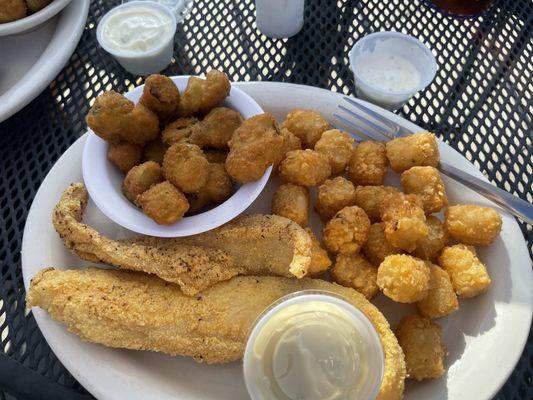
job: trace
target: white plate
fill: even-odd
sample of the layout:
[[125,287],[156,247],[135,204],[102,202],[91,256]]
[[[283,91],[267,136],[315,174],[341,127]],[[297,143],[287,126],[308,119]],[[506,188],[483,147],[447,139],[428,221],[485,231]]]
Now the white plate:
[[0,24],[0,36],[12,35],[14,34],[23,33],[37,27],[57,14],[69,4],[71,0],[54,0],[54,1],[42,9],[26,17],[10,22]]
[[[474,299],[460,301],[460,310],[439,321],[444,333],[444,338],[449,354],[446,360],[447,373],[438,380],[415,383],[408,382],[405,398],[414,400],[441,399],[490,399],[508,378],[521,354],[529,332],[532,314],[532,271],[526,246],[521,231],[513,217],[504,213],[502,233],[492,246],[478,252],[487,265],[494,283],[489,292]],[[51,320],[47,313],[35,308],[33,312],[41,330],[54,352],[71,373],[90,392],[99,399],[200,399],[235,400],[247,398],[239,362],[218,366],[198,365],[190,359],[149,352],[113,349],[99,345],[81,342],[77,336],[67,332],[64,326]],[[59,160],[47,176],[35,198],[27,220],[22,247],[22,267],[26,289],[32,276],[42,267],[71,268],[89,265],[69,253],[53,229],[50,219],[52,209],[68,184],[82,179],[81,160],[85,137],[81,137]],[[298,107],[316,109],[332,121],[332,114],[342,99],[342,95],[316,88],[280,83],[245,83],[237,85],[251,95],[265,109],[281,120],[290,109]],[[84,218],[86,222],[113,237],[123,237],[129,233],[108,220],[90,202]],[[489,204],[482,197],[445,178],[451,203],[472,203]],[[442,159],[477,176],[482,176],[477,169],[458,153],[445,144],[440,145]],[[395,304],[380,295],[375,301],[394,326],[402,314],[409,310],[408,306]],[[248,210],[268,213],[271,196],[277,184],[272,178],[265,190]],[[405,120],[381,110],[407,128],[420,129]],[[310,226],[317,226],[318,218],[314,215]]]
[[90,0],[75,0],[64,9],[62,13],[31,32],[12,36],[0,37],[0,122],[5,120],[28,104],[52,81],[61,70],[73,52],[81,37],[87,17]]

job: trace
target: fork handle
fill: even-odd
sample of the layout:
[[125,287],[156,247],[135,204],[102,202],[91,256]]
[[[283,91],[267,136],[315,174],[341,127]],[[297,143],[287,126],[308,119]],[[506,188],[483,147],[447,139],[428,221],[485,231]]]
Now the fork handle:
[[462,171],[448,164],[441,162],[440,167],[441,172],[466,186],[473,189],[477,192],[524,221],[533,226],[533,205],[489,183]]

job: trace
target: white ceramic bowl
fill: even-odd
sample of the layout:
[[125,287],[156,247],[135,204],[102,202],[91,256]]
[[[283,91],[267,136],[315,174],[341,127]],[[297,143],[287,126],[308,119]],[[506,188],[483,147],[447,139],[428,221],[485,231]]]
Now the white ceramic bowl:
[[[271,166],[259,180],[241,185],[233,195],[223,203],[203,213],[186,217],[172,225],[159,225],[147,216],[138,208],[126,199],[121,190],[124,177],[123,173],[107,159],[108,144],[90,130],[84,149],[82,166],[84,182],[92,199],[101,212],[118,224],[129,230],[146,235],[162,237],[178,237],[192,235],[213,229],[231,220],[243,212],[259,195],[268,181],[272,168]],[[237,110],[246,119],[264,112],[261,108],[252,98],[242,91],[232,86],[229,97],[224,101],[224,106]],[[137,102],[142,94],[144,84],[125,94],[128,99]],[[185,91],[189,76],[171,77],[181,92]]]
[[29,31],[37,27],[57,14],[69,4],[71,0],[54,0],[47,6],[33,14],[18,20],[6,23],[0,23],[0,36],[4,36],[22,33]]

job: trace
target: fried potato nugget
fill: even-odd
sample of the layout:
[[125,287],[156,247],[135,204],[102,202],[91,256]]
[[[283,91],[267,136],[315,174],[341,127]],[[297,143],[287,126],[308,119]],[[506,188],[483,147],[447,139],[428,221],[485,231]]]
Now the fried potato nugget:
[[407,255],[400,254],[396,255],[387,256],[378,268],[377,277],[377,284],[386,296],[397,302],[404,303],[413,303],[424,299],[427,295],[429,290],[430,274],[430,270],[426,262],[417,258]]
[[428,236],[417,241],[415,250],[411,252],[412,255],[419,258],[427,260],[431,260],[435,259],[443,248],[449,243],[449,236],[442,222],[436,216],[426,216],[426,225],[428,229]]
[[52,2],[52,0],[25,0],[26,3],[29,11],[34,12],[38,11],[42,9]]
[[306,232],[308,233],[312,243],[311,254],[311,263],[308,269],[307,276],[312,277],[316,276],[326,271],[332,264],[332,262],[327,252],[323,247],[318,239],[310,228],[305,228]]
[[274,117],[269,112],[251,117],[243,122],[235,131],[230,141],[228,142],[230,150],[225,163],[226,169],[230,176],[237,182],[244,183],[257,180],[263,176],[269,166],[280,159],[283,148],[284,138],[278,131]]
[[401,253],[402,251],[392,246],[387,240],[384,232],[383,223],[373,223],[370,227],[368,238],[362,249],[363,253],[372,264],[377,267],[380,265],[387,256]]
[[325,131],[329,130],[331,128],[328,122],[318,113],[314,111],[305,109],[293,109],[287,116],[286,120],[282,123],[281,127],[287,129],[295,135],[301,140],[303,148],[308,148],[312,149]]
[[385,144],[373,141],[363,141],[354,148],[350,157],[348,167],[348,175],[350,180],[356,185],[377,186],[382,185],[387,173],[389,163],[386,154]]
[[207,182],[209,171],[209,163],[200,148],[196,145],[185,143],[176,143],[169,148],[165,154],[163,162],[163,174],[167,180],[174,184],[177,188],[186,193],[197,193]]
[[150,110],[141,104],[135,104],[123,96],[113,91],[108,91],[97,97],[86,118],[87,125],[99,136],[103,139],[109,142],[114,143],[125,141],[142,146],[158,137],[159,133],[159,121],[157,116]]
[[302,186],[296,185],[289,183],[285,183],[280,185],[273,195],[271,205],[271,209],[273,214],[279,215],[289,219],[297,223],[302,227],[306,227],[308,222],[309,196],[309,192],[307,188]]
[[348,133],[335,129],[324,131],[320,138],[316,143],[314,147],[314,150],[325,155],[328,159],[332,170],[332,174],[336,175],[344,171],[347,165],[351,155],[354,142],[354,140]]
[[428,166],[437,167],[439,162],[439,152],[435,134],[427,132],[422,132],[402,137],[389,141],[386,145],[386,153],[392,169],[396,172],[400,173],[414,166]]
[[142,147],[126,142],[121,142],[115,144],[111,143],[108,150],[107,157],[109,161],[119,168],[122,172],[126,173],[132,168],[136,165],[140,163],[142,158]]
[[185,91],[181,97],[179,107],[179,115],[183,117],[189,117],[207,113],[212,109],[221,105],[224,100],[230,93],[231,85],[226,74],[217,70],[211,70],[206,74],[206,78],[190,77]]
[[228,152],[220,150],[212,149],[204,149],[204,153],[209,163],[218,163],[225,164],[226,158],[227,158]]
[[180,92],[172,80],[172,79],[166,76],[158,74],[152,74],[146,78],[142,96],[138,102],[151,110],[163,121],[169,120],[177,117],[179,103],[180,101]]
[[344,208],[335,214],[335,215],[325,226],[323,230],[324,243],[327,249],[334,254],[340,254],[357,253],[367,240],[370,227],[370,221],[362,208],[355,206],[351,206]]
[[451,237],[456,240],[462,243],[475,246],[487,246],[491,244],[500,233],[502,225],[502,218],[493,208],[474,205],[455,205],[448,208],[445,213],[445,226]]
[[160,165],[152,161],[149,161],[132,168],[126,175],[123,185],[123,194],[133,203],[138,205],[137,198],[152,186],[163,181],[164,179]]
[[285,128],[281,128],[280,133],[284,140],[282,150],[279,155],[278,159],[276,159],[273,165],[273,172],[277,172],[279,165],[289,151],[298,150],[302,150],[302,145],[300,139],[295,135]]
[[434,319],[440,318],[448,315],[457,310],[459,306],[456,294],[454,291],[450,278],[447,272],[441,268],[431,263],[429,264],[430,272],[430,278],[428,295],[423,299],[416,303],[416,307],[421,315],[427,318]]
[[181,220],[189,208],[189,204],[184,194],[167,180],[152,186],[138,197],[137,200],[144,213],[158,224],[163,225],[169,225]]
[[444,365],[445,349],[442,338],[442,331],[440,326],[426,318],[415,315],[409,315],[402,318],[397,328],[396,333],[397,338],[404,353],[407,366],[407,376],[418,381],[438,378],[444,374],[445,370]]
[[357,186],[355,193],[355,205],[363,208],[372,222],[377,222],[381,221],[380,210],[381,205],[385,199],[390,195],[401,194],[397,188],[390,186]]
[[184,118],[179,118],[174,121],[170,123],[164,128],[162,132],[161,137],[163,143],[169,146],[178,143],[189,142],[189,139],[193,132],[199,128],[198,119],[193,117],[182,117]]
[[337,255],[336,260],[331,272],[334,281],[344,286],[353,288],[364,295],[369,300],[375,296],[379,290],[376,282],[377,278],[377,268],[370,264],[361,254],[341,254]]
[[284,159],[279,166],[279,175],[283,181],[309,187],[320,185],[331,175],[331,168],[327,157],[322,154],[310,149],[300,150],[289,151]]
[[339,211],[345,207],[355,205],[355,193],[356,189],[352,183],[343,177],[337,177],[335,178],[326,180],[323,184],[318,187],[318,193],[317,197],[316,210],[320,216],[323,222],[327,222]]
[[243,120],[242,116],[237,111],[224,107],[217,107],[210,111],[199,124],[198,129],[193,130],[190,136],[190,142],[197,145],[201,148],[208,147],[224,150],[228,150],[228,143],[236,129],[240,126]]
[[380,209],[381,218],[384,223],[384,229],[385,235],[390,244],[397,248],[404,250],[411,253],[416,247],[417,242],[427,237],[428,233],[428,229],[425,223],[426,219],[424,211],[422,208],[420,198],[415,195],[405,195],[400,193],[396,195],[391,195],[385,198],[382,203]]
[[416,166],[404,171],[401,175],[401,181],[405,194],[417,194],[421,199],[423,204],[423,208],[426,214],[436,213],[448,205],[448,200],[443,182],[439,172],[436,168],[429,166]]
[[491,279],[484,264],[478,258],[474,247],[460,244],[444,248],[439,258],[439,264],[449,275],[454,289],[458,296],[464,298],[469,298],[477,296],[487,291],[491,284]]
[[162,142],[160,138],[150,142],[144,147],[143,152],[143,161],[153,161],[161,165],[163,164],[164,155],[168,149],[168,146]]
[[25,0],[5,0],[0,3],[0,23],[5,23],[14,21],[25,17],[27,13],[27,8]]

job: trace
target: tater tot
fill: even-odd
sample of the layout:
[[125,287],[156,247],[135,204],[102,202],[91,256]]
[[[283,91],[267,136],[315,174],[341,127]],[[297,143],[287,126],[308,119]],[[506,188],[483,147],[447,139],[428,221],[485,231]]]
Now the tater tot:
[[138,201],[145,214],[157,223],[161,225],[170,225],[180,220],[187,211],[189,207],[188,202],[184,194],[168,181],[164,181],[153,186],[138,197]]
[[458,309],[459,305],[456,294],[454,291],[450,278],[447,272],[441,268],[433,264],[430,264],[430,279],[428,295],[423,299],[416,303],[416,307],[421,315],[428,318],[433,319],[441,318],[450,314]]
[[319,113],[311,110],[301,109],[295,109],[288,114],[286,120],[282,123],[281,127],[287,129],[295,135],[301,140],[303,148],[313,148],[324,132],[331,128],[329,124]]
[[317,197],[316,210],[320,216],[323,222],[327,222],[340,210],[345,207],[355,205],[355,188],[353,184],[343,177],[337,177],[335,178],[326,180],[323,184],[318,187],[318,193]]
[[478,258],[474,247],[460,244],[444,248],[439,258],[439,264],[449,275],[454,289],[458,296],[464,298],[469,298],[474,297],[487,291],[491,284],[491,279],[484,264]]
[[273,214],[279,215],[289,219],[295,222],[301,226],[306,227],[308,222],[309,196],[309,192],[307,188],[302,186],[296,185],[289,183],[284,183],[278,187],[272,197],[271,208]]
[[323,237],[326,248],[333,254],[338,254],[357,253],[367,240],[370,227],[370,221],[364,210],[356,206],[351,206],[344,208],[335,214],[333,218],[326,224],[323,230]]
[[306,227],[306,231],[309,235],[311,239],[312,244],[311,253],[311,262],[306,276],[311,277],[317,276],[327,270],[332,264],[328,254],[314,234],[311,229],[307,228]]
[[445,227],[452,238],[462,243],[475,246],[487,246],[491,244],[500,233],[502,225],[502,218],[493,208],[474,205],[455,205],[448,208],[445,213]]
[[163,143],[169,146],[176,143],[184,142],[188,142],[189,138],[194,131],[199,128],[198,119],[193,117],[182,117],[184,118],[179,118],[174,121],[170,123],[164,128],[162,132],[161,137]]
[[405,194],[417,194],[421,199],[423,204],[423,208],[426,214],[439,212],[442,208],[448,205],[448,201],[443,181],[438,170],[436,168],[428,166],[416,166],[404,171],[401,175],[401,181]]
[[424,211],[421,206],[421,200],[415,195],[405,195],[401,193],[397,195],[390,195],[383,200],[380,209],[381,218],[384,223],[384,229],[385,235],[390,244],[397,248],[410,252],[416,248],[417,242],[427,237],[428,233],[428,229],[425,223],[426,219]]
[[283,145],[282,150],[279,155],[278,159],[275,160],[273,166],[273,174],[278,172],[279,165],[289,151],[297,150],[301,150],[302,148],[301,140],[295,135],[291,132],[285,128],[281,128],[280,133],[283,138]]
[[27,13],[27,6],[25,0],[4,0],[0,5],[0,23],[5,23],[14,21],[25,17]]
[[423,299],[427,296],[429,289],[430,271],[426,261],[407,255],[400,254],[396,255],[387,256],[378,268],[377,279],[378,286],[386,296],[397,302],[404,303],[413,303]]
[[201,194],[207,198],[210,202],[221,203],[230,197],[233,192],[233,183],[223,164],[213,163],[208,165],[208,176],[206,184],[200,189],[199,195]]
[[177,188],[186,193],[197,193],[206,183],[208,178],[209,168],[209,164],[202,151],[198,146],[186,143],[176,143],[169,148],[165,154],[163,162],[163,174],[167,180],[174,184]]
[[433,260],[448,243],[449,241],[449,236],[442,222],[436,216],[426,216],[426,225],[428,229],[428,236],[417,241],[415,250],[410,253],[419,258],[427,260]]
[[373,223],[370,228],[368,238],[362,249],[363,253],[372,264],[377,267],[380,265],[387,256],[401,253],[401,250],[394,247],[388,242],[385,236],[383,225],[382,223]]
[[166,76],[158,74],[153,74],[147,77],[139,103],[144,105],[152,111],[163,121],[177,117],[178,108],[180,99],[180,92],[172,80],[172,79]]
[[422,132],[391,140],[386,145],[386,153],[392,169],[396,172],[402,172],[414,166],[428,166],[437,167],[439,160],[439,152],[435,134],[427,132]]
[[132,168],[136,165],[140,163],[142,156],[142,151],[141,147],[127,142],[121,142],[116,144],[110,144],[107,155],[107,158],[123,172],[126,173]]
[[160,165],[152,161],[149,161],[131,168],[124,179],[123,188],[123,193],[129,200],[135,204],[138,204],[137,201],[138,196],[142,194],[152,186],[163,181],[162,171]]
[[402,318],[396,330],[396,335],[404,354],[407,368],[407,376],[418,381],[438,378],[445,373],[444,360],[446,353],[442,338],[442,330],[440,326],[426,318],[416,315],[409,315]]
[[336,129],[324,131],[320,138],[316,143],[314,147],[314,150],[325,155],[328,159],[332,170],[332,174],[336,175],[344,171],[351,156],[354,140],[349,134]]
[[200,114],[204,114],[216,107],[221,105],[224,100],[230,93],[231,85],[227,77],[223,72],[216,70],[211,70],[206,75],[205,79],[194,77],[189,78],[187,86],[181,97],[178,112],[180,116],[185,117],[195,116]]
[[336,258],[336,260],[331,272],[334,281],[344,286],[353,288],[364,295],[368,300],[375,296],[379,289],[376,282],[377,278],[377,268],[370,263],[360,254],[339,254]]
[[228,154],[228,152],[220,150],[212,149],[208,149],[203,151],[207,159],[210,163],[219,163],[224,164]]
[[357,185],[369,185],[373,186],[382,185],[386,175],[389,163],[386,154],[385,144],[373,141],[365,141],[360,143],[353,149],[348,166],[348,175],[350,180]]
[[356,205],[364,209],[372,222],[377,222],[381,221],[380,210],[381,205],[385,198],[386,198],[390,195],[400,194],[399,190],[391,186],[357,186],[355,193],[355,205]]
[[289,151],[279,167],[279,174],[282,180],[303,186],[316,186],[322,184],[331,174],[331,168],[326,156],[313,150],[307,149],[305,150],[299,150]]
[[160,138],[152,141],[145,146],[143,150],[143,161],[152,161],[156,162],[161,165],[163,161],[164,155],[169,147],[162,142]]
[[193,130],[190,136],[190,142],[197,145],[202,148],[205,147],[210,147],[218,149],[227,150],[228,148],[228,143],[236,129],[240,126],[243,120],[242,116],[237,111],[223,107],[217,107],[210,111],[199,124],[198,129]]

